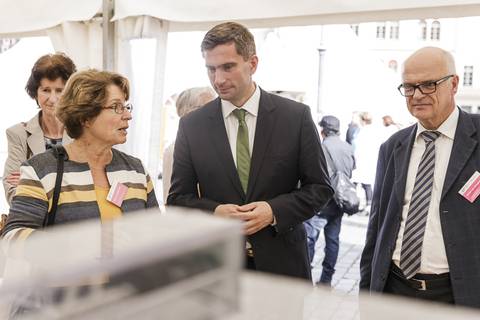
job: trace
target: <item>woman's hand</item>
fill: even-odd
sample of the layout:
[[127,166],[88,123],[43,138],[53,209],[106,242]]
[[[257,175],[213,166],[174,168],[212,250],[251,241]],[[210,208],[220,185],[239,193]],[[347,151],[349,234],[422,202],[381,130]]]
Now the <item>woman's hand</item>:
[[18,171],[14,171],[16,172],[13,172],[9,175],[8,175],[6,179],[7,183],[8,183],[16,187],[18,185],[20,178],[20,172]]

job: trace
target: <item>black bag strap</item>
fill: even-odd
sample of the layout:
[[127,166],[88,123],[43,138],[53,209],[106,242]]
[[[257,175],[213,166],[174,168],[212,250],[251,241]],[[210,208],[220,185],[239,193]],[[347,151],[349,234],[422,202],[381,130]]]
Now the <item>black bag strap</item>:
[[55,155],[57,159],[57,172],[54,190],[52,202],[52,206],[46,217],[44,223],[44,227],[52,226],[55,222],[56,212],[60,193],[64,170],[64,162],[67,157],[66,151],[63,146],[59,145],[53,147]]

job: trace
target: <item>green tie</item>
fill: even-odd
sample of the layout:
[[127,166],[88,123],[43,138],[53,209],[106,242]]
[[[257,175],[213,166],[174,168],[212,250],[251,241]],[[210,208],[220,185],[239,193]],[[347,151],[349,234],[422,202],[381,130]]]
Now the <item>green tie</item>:
[[241,182],[242,187],[245,193],[247,192],[248,181],[249,177],[250,167],[250,158],[249,145],[248,128],[245,119],[246,111],[243,109],[237,109],[232,112],[237,118],[239,122],[237,137],[236,149],[237,169],[238,174]]

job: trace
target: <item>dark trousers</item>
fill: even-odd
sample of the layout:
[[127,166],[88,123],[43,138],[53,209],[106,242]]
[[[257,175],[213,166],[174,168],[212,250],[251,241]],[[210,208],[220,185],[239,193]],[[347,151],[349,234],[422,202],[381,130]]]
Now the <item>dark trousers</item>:
[[319,214],[304,222],[307,233],[307,243],[310,262],[312,262],[315,252],[315,244],[323,227],[325,240],[325,246],[324,250],[325,254],[322,264],[322,272],[320,280],[320,283],[330,284],[334,273],[339,251],[339,236],[341,229],[342,214],[336,205],[330,204]]
[[[449,283],[443,286],[438,286],[434,288],[425,290],[419,290],[407,284],[401,277],[399,269],[392,263],[392,267],[389,274],[384,290],[385,293],[426,300],[440,302],[450,304],[454,304],[454,299],[451,284]],[[420,275],[420,274],[413,277],[417,279],[428,280],[437,277],[434,275]]]

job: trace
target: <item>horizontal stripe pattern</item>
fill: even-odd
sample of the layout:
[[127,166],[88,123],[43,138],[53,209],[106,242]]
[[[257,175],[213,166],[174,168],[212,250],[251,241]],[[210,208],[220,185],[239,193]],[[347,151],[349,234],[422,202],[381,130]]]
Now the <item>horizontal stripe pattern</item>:
[[154,189],[153,182],[148,174],[147,175],[147,192],[148,194],[152,192],[153,192],[153,187]]
[[73,190],[66,192],[61,192],[59,198],[58,205],[61,205],[67,203],[85,202],[96,201],[96,194],[93,188],[90,190]]
[[146,179],[146,175],[142,173],[140,173],[134,170],[121,170],[119,171],[111,172],[107,172],[107,177],[111,184],[115,182],[121,183],[124,184],[130,183],[131,184],[141,184],[146,190],[146,185],[147,181]]
[[23,184],[19,183],[16,190],[16,196],[21,196],[30,197],[45,201],[49,201],[47,195],[42,187],[35,186],[27,184]]
[[[93,179],[90,170],[85,171],[81,172],[68,172],[66,167],[64,173],[62,180],[62,187],[76,185],[76,186],[93,185]],[[57,173],[55,167],[55,171],[47,174],[40,180],[45,189],[49,191],[47,193],[53,192],[56,180]]]
[[[16,195],[13,199],[8,220],[4,230],[5,237],[24,229],[32,230],[42,228],[45,217],[51,207],[56,177],[57,161],[52,150],[35,156],[23,163],[21,167],[21,179],[18,186]],[[64,167],[64,171],[55,224],[59,224],[91,218],[99,218],[100,214],[92,176],[88,164],[66,160]],[[154,207],[159,208],[153,188],[153,183],[140,160],[115,149],[112,149],[113,156],[111,163],[106,166],[106,173],[110,185],[119,182],[127,186],[128,190],[121,207],[123,213]]]
[[143,190],[142,190],[134,188],[128,188],[127,192],[125,196],[124,200],[131,199],[142,199],[143,201],[147,201],[147,194],[144,188]]

